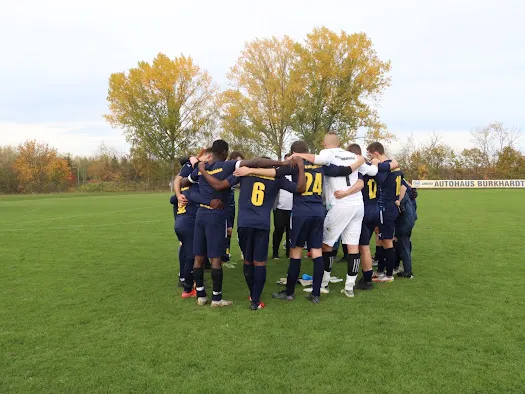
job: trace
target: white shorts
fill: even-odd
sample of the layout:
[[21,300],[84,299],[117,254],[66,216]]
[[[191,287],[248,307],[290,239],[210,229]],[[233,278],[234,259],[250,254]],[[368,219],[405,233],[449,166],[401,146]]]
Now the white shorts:
[[341,237],[343,244],[350,245],[359,245],[362,222],[364,215],[364,207],[363,203],[349,205],[337,204],[329,210],[324,220],[323,243],[333,247],[340,237]]

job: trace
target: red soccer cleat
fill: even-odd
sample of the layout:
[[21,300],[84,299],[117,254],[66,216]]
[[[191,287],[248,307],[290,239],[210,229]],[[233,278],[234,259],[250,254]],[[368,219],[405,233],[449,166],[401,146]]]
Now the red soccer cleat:
[[192,298],[193,298],[197,296],[197,293],[195,288],[193,288],[192,291],[188,292],[183,291],[181,296],[183,299]]
[[266,305],[262,302],[259,302],[259,306],[258,304],[257,306],[252,304],[250,308],[253,310],[259,310],[264,308],[265,306]]

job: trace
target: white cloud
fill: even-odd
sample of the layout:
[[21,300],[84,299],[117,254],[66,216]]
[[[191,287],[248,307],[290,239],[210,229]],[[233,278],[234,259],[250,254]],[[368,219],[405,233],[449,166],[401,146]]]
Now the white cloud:
[[[126,146],[119,132],[99,123],[106,109],[107,79],[111,73],[131,68],[140,60],[150,60],[160,51],[173,57],[182,53],[191,55],[224,87],[229,67],[233,65],[245,42],[257,37],[289,35],[299,40],[315,27],[324,25],[334,30],[363,31],[370,36],[379,55],[392,61],[392,84],[383,98],[380,114],[391,130],[399,134],[411,130],[422,136],[439,129],[451,143],[468,140],[469,129],[496,121],[525,130],[525,115],[521,107],[525,99],[525,25],[521,22],[525,11],[525,2],[518,0],[411,0],[362,2],[343,0],[304,0],[249,2],[238,0],[211,1],[151,0],[147,2],[135,0],[23,0],[4,2],[0,16],[0,37],[0,58],[0,144],[18,143],[27,138],[45,139],[63,151],[91,152],[102,139],[118,146]],[[70,126],[83,120],[83,125]]]
[[[125,152],[130,148],[119,131],[111,128],[103,123],[86,123],[70,123],[30,124],[0,123],[0,141],[2,145],[17,145],[26,140],[35,140],[39,142],[45,142],[58,150],[60,154],[70,153],[73,155],[89,155],[94,154],[101,143],[114,147],[120,151]],[[95,134],[92,130],[96,130]]]

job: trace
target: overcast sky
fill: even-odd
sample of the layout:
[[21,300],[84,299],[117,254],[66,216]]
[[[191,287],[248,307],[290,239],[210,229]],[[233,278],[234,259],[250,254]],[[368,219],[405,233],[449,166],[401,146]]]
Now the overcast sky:
[[[173,57],[183,54],[191,55],[222,87],[226,86],[226,74],[246,42],[258,37],[290,35],[294,39],[301,39],[315,27],[324,26],[336,31],[365,32],[370,36],[380,57],[392,61],[392,85],[383,97],[379,114],[401,141],[412,132],[420,143],[433,131],[439,131],[445,141],[457,149],[470,144],[469,130],[496,120],[525,131],[525,4],[518,0],[490,1],[486,0],[324,1],[193,1],[129,0],[2,0],[0,16],[0,145],[18,143],[30,138],[48,142],[63,152],[90,155],[101,141],[125,151],[127,146],[120,132],[106,125],[102,117],[107,110],[107,83],[110,73],[133,68],[139,60],[151,61],[159,51]],[[521,138],[520,148],[525,149],[525,138]]]

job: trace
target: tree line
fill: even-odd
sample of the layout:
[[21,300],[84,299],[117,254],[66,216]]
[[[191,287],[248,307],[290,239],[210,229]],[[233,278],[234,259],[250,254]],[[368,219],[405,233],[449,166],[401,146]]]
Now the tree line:
[[[365,33],[335,32],[321,26],[297,42],[288,36],[257,39],[247,42],[227,76],[228,88],[221,91],[207,71],[198,66],[191,57],[181,55],[172,59],[160,52],[151,63],[140,61],[135,68],[109,75],[108,112],[104,117],[110,125],[121,130],[131,147],[129,152],[122,153],[103,144],[95,155],[88,157],[61,155],[53,147],[34,141],[27,141],[17,147],[0,147],[0,193],[40,193],[73,190],[95,191],[114,190],[144,190],[165,189],[179,167],[178,158],[210,145],[218,136],[229,142],[231,150],[243,152],[246,157],[267,155],[281,159],[294,139],[304,139],[313,152],[322,149],[322,137],[329,131],[336,131],[344,144],[360,141],[364,148],[371,141],[391,142],[396,137],[379,118],[378,105],[382,95],[390,83],[390,61],[381,59],[376,52],[370,39]],[[472,132],[474,148],[456,152],[435,134],[427,143],[417,145],[413,137],[403,142],[401,152],[394,152],[409,179],[454,179],[525,178],[523,155],[516,147],[520,130],[506,128],[502,123],[496,122]]]
[[[129,152],[123,153],[114,148],[103,144],[99,146],[97,153],[91,156],[75,156],[59,154],[56,149],[47,144],[34,141],[27,141],[17,147],[7,146],[0,146],[0,194],[21,193],[40,193],[74,191],[93,192],[116,191],[138,191],[167,190],[173,170],[170,164],[137,147],[131,147]],[[407,179],[525,179],[525,155],[515,146],[521,134],[518,129],[506,128],[501,122],[495,122],[471,132],[473,147],[457,151],[445,143],[438,133],[434,133],[429,140],[418,145],[414,135],[402,142],[402,148],[397,152],[389,152],[399,163]],[[197,154],[197,150],[187,150],[183,154]],[[256,153],[247,153],[246,158],[256,157]],[[177,158],[176,171],[181,167]]]

